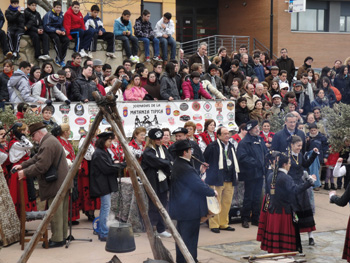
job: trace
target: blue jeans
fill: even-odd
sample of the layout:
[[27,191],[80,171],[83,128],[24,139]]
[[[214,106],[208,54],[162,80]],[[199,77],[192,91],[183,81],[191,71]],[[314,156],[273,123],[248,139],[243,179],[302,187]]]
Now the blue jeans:
[[[136,56],[138,55],[138,39],[134,36],[116,35],[115,38],[117,40],[121,40],[123,43],[123,47],[125,50],[126,56],[129,58],[131,55]],[[132,50],[130,47],[130,42],[128,41],[131,41],[132,45]]]
[[162,50],[162,57],[163,61],[167,61],[168,59],[168,45],[172,46],[171,47],[171,53],[170,60],[175,59],[176,53],[176,42],[173,38],[169,36],[168,38],[158,37]]
[[[138,40],[143,42],[144,44],[145,53],[145,57],[149,57],[150,56],[149,47],[150,43],[150,39],[148,38],[143,37],[139,37]],[[152,43],[153,41],[154,55],[156,57],[160,56],[159,55],[159,42],[158,38],[153,38]]]
[[111,194],[108,194],[100,197],[101,203],[100,213],[99,218],[99,236],[102,237],[106,237],[108,236],[108,232],[109,230],[107,226],[107,220],[110,212],[111,204]]
[[71,29],[70,33],[73,38],[76,38],[76,45],[74,49],[75,52],[78,52],[83,49],[86,50],[90,50],[91,42],[93,38],[94,34],[94,30],[90,29],[88,30],[84,30],[79,28],[77,29]]

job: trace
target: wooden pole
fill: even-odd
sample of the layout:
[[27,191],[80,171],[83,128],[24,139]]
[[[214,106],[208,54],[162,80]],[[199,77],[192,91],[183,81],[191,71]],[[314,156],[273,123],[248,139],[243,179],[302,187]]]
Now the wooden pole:
[[[58,207],[66,195],[67,191],[70,189],[73,179],[77,172],[85,154],[91,141],[94,136],[97,129],[98,129],[99,125],[103,118],[103,114],[100,112],[98,112],[83,144],[67,175],[58,192],[55,197],[53,202],[47,211],[46,215],[38,227],[38,228],[25,249],[23,253],[17,263],[23,263],[27,262],[34,250],[41,237],[44,233],[46,229]],[[115,82],[111,90],[114,93],[121,86],[121,82]]]
[[166,210],[161,203],[154,190],[150,184],[144,172],[129,148],[127,143],[122,133],[112,118],[111,115],[104,107],[100,106],[100,109],[111,126],[113,131],[117,136],[123,148],[125,156],[131,160],[132,160],[132,165],[136,171],[140,178],[143,184],[148,195],[154,204],[158,209],[165,223],[170,230],[175,240],[187,263],[195,263],[192,256],[189,252],[181,237],[175,227],[171,220],[171,219]]

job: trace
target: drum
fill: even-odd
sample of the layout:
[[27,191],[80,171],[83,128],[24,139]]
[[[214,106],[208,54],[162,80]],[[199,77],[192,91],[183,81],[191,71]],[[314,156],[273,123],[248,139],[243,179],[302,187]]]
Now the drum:
[[214,197],[206,197],[207,201],[208,211],[208,215],[204,217],[202,217],[200,222],[202,223],[209,219],[210,218],[220,213],[221,209],[220,203],[217,197],[213,196]]

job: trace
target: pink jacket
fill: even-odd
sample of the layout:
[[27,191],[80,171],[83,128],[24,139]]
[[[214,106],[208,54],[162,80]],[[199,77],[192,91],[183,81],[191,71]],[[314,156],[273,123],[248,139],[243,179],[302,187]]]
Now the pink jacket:
[[124,91],[124,100],[127,101],[139,101],[141,97],[142,101],[147,93],[148,95],[148,93],[143,87],[139,87],[135,86],[134,87],[128,88]]
[[[191,85],[191,81],[189,80],[184,82],[183,81],[182,88],[183,92],[182,95],[182,99],[184,99],[188,98],[192,100],[194,99],[194,95],[192,86]],[[199,100],[201,95],[202,96],[207,99],[212,99],[212,98],[209,93],[205,91],[201,83],[200,82],[200,87],[198,92],[199,94]]]

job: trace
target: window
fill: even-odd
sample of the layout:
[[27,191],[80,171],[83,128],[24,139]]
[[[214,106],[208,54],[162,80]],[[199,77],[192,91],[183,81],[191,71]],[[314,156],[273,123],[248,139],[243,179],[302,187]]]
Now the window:
[[341,5],[340,17],[339,22],[339,31],[342,32],[350,32],[350,2],[342,2]]
[[304,31],[319,32],[328,31],[328,2],[316,1],[308,1],[305,12],[292,13],[291,18],[291,31]]

